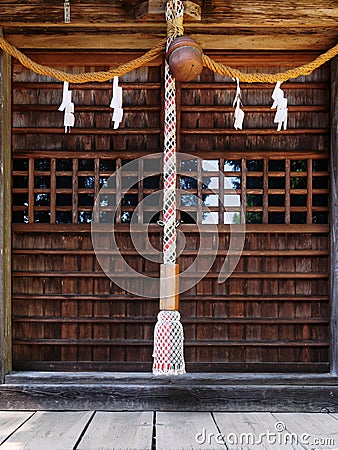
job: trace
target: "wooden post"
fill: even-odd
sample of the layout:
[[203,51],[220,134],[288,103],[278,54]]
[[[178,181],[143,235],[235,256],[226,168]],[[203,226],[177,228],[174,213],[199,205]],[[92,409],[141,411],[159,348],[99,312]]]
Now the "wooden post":
[[161,264],[160,281],[160,310],[178,310],[178,300],[179,296],[178,292],[179,288],[179,264]]
[[338,56],[331,61],[331,148],[331,373],[338,375],[338,190],[338,103]]
[[0,351],[0,382],[4,382],[4,375],[10,371],[12,367],[12,347],[11,318],[11,175],[11,73],[11,57],[3,52],[0,56],[0,124],[0,154],[2,169],[0,176],[0,239],[2,252],[0,254]]

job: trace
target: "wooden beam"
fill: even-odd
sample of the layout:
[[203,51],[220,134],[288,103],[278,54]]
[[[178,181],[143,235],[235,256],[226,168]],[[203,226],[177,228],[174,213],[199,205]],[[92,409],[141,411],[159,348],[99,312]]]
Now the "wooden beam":
[[[161,27],[152,29],[148,32],[144,30],[133,33],[111,31],[111,32],[102,31],[94,33],[90,31],[86,32],[80,29],[73,30],[72,35],[65,35],[61,30],[48,33],[41,32],[33,34],[24,30],[21,34],[16,31],[12,34],[7,34],[6,39],[13,45],[20,49],[77,50],[85,49],[106,50],[135,50],[146,51],[158,44],[165,36],[165,30]],[[338,30],[332,30],[323,38],[319,30],[314,30],[310,33],[288,34],[271,34],[267,33],[259,34],[228,34],[224,31],[220,33],[197,33],[188,27],[185,27],[186,33],[196,40],[202,47],[204,51],[215,50],[276,51],[290,50],[295,51],[321,51],[335,45],[338,39]]]
[[0,69],[1,73],[0,86],[0,105],[1,103],[0,116],[1,125],[0,132],[0,156],[2,164],[2,172],[0,182],[0,237],[2,252],[0,256],[0,362],[0,382],[2,382],[5,374],[11,370],[12,363],[11,334],[11,57],[5,53],[0,55]]
[[[166,0],[148,0],[139,5],[136,9],[135,18],[145,20],[159,20],[159,18],[164,18],[166,4]],[[183,1],[184,9],[184,19],[186,20],[201,21],[201,7],[197,4],[191,1]]]
[[331,78],[332,82],[331,93],[331,116],[332,120],[331,129],[331,215],[331,300],[331,372],[336,375],[338,374],[338,189],[338,129],[338,83],[337,79],[338,75],[338,56],[331,61]]

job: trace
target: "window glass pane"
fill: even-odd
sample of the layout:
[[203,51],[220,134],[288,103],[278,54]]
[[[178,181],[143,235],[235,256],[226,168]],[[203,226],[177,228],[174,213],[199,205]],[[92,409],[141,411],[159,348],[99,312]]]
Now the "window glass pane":
[[291,162],[291,166],[290,168],[292,172],[306,172],[307,170],[307,161],[305,160],[292,160]]
[[269,189],[284,189],[285,187],[285,178],[283,177],[269,177],[268,181],[268,185]]
[[324,160],[313,160],[312,164],[312,168],[313,172],[323,172],[328,171],[328,161],[323,159]]
[[247,180],[247,188],[250,189],[263,189],[263,178],[261,177],[248,177]]
[[95,184],[95,180],[94,176],[82,177],[84,176],[79,176],[78,179],[78,187],[81,189],[94,189]]
[[285,217],[284,213],[278,212],[269,212],[268,222],[271,224],[283,224],[285,221]]
[[246,199],[246,205],[250,207],[251,206],[262,206],[263,204],[263,196],[261,195],[251,194],[247,194]]
[[263,217],[262,212],[247,212],[246,215],[246,223],[249,224],[258,224],[262,223],[262,221]]
[[268,198],[269,206],[285,206],[285,196],[283,195],[269,195]]
[[225,194],[224,197],[224,201],[223,205],[226,207],[232,207],[230,206],[239,207],[240,205],[240,196],[238,195]]
[[143,187],[146,189],[159,189],[160,185],[160,180],[159,176],[152,176],[143,179]]
[[270,160],[268,163],[268,168],[269,172],[273,172],[275,171],[280,172],[284,172],[285,170],[285,160]]
[[50,169],[50,160],[48,159],[37,159],[39,160],[35,160],[35,171],[49,171]]
[[291,206],[306,206],[307,204],[307,195],[299,195],[291,194],[290,197],[290,202]]
[[247,160],[246,163],[246,168],[248,172],[262,172],[263,170],[263,160]]
[[291,212],[290,217],[290,222],[293,224],[306,224],[306,220],[307,216],[306,212]]
[[180,167],[182,172],[197,172],[197,159],[192,159],[194,160],[181,160],[180,163]]
[[214,171],[219,171],[219,161],[217,160],[203,160],[202,163],[202,170],[207,172]]
[[184,224],[196,224],[197,222],[197,216],[196,212],[191,212],[181,211],[180,216],[181,214],[181,223]]
[[328,189],[328,177],[313,177],[312,184],[313,189]]
[[66,212],[62,211],[57,211],[56,214],[56,223],[63,223],[68,224],[72,223],[72,213],[67,211]]
[[14,176],[12,179],[13,188],[28,188],[28,176]]
[[197,196],[192,194],[182,194],[181,197],[181,205],[184,206],[197,206],[198,200]]
[[224,177],[224,188],[227,189],[240,189],[241,187],[241,178],[239,177]]
[[78,205],[81,206],[93,206],[94,204],[94,195],[92,194],[79,194],[78,197]]
[[242,171],[241,170],[241,160],[227,160],[225,161],[224,162],[224,171],[227,172],[233,171],[238,172]]
[[34,178],[34,187],[37,189],[49,189],[50,187],[50,177],[40,176]]
[[328,212],[314,212],[312,218],[312,223],[315,224],[327,224],[328,222]]
[[181,176],[180,179],[180,188],[183,189],[192,189],[196,190],[197,188],[197,179],[185,176]]
[[44,211],[35,211],[34,214],[34,222],[37,223],[49,223],[50,221],[50,212]]
[[64,176],[60,177],[56,177],[56,188],[59,189],[65,188],[67,189],[71,189],[72,187],[72,177],[69,177]]
[[202,182],[202,188],[205,189],[212,189],[217,190],[219,187],[219,177],[212,176],[210,177],[203,177]]
[[219,202],[219,197],[220,196],[212,194],[214,195],[207,195],[203,196],[203,205],[206,206],[218,206]]
[[100,159],[100,163],[99,167],[101,172],[111,172],[113,173],[116,169],[116,160]]
[[50,194],[40,193],[39,194],[35,194],[34,198],[34,202],[35,206],[48,206],[50,203]]
[[209,212],[203,212],[202,215],[202,224],[218,224],[218,212],[213,212],[207,211]]
[[328,196],[326,195],[321,195],[313,194],[312,201],[313,206],[320,206],[327,207],[328,205]]
[[72,171],[73,165],[73,161],[70,159],[59,159],[57,160],[56,161],[56,171]]
[[94,160],[92,159],[84,159],[78,161],[78,170],[81,171],[88,171],[93,172],[94,170]]
[[224,214],[224,224],[240,224],[240,213],[238,212],[229,212],[225,211]]
[[307,187],[307,177],[291,177],[290,180],[290,185],[291,189],[306,189]]
[[29,166],[29,164],[28,159],[13,159],[13,170],[16,171],[27,171]]

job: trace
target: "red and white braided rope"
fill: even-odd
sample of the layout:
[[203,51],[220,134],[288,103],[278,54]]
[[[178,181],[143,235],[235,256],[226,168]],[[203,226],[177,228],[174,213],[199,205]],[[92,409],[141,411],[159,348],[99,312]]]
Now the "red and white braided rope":
[[[164,138],[164,163],[163,167],[164,179],[163,219],[164,226],[163,245],[164,263],[176,263],[176,171],[176,95],[175,80],[170,71],[167,61],[165,61],[165,115]],[[184,10],[182,0],[172,0],[167,2],[166,11],[166,18],[167,22],[171,22],[178,17],[183,17]],[[166,45],[167,51],[174,37],[168,36]]]

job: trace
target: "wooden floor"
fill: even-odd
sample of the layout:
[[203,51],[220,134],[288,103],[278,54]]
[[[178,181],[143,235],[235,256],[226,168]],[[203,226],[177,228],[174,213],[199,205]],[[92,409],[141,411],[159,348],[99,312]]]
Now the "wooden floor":
[[12,449],[51,450],[105,450],[131,449],[144,450],[214,449],[243,450],[287,450],[291,449],[310,450],[319,450],[338,449],[338,414],[322,413],[233,413],[179,412],[112,412],[92,411],[78,412],[28,411],[0,411],[0,446],[2,450]]

